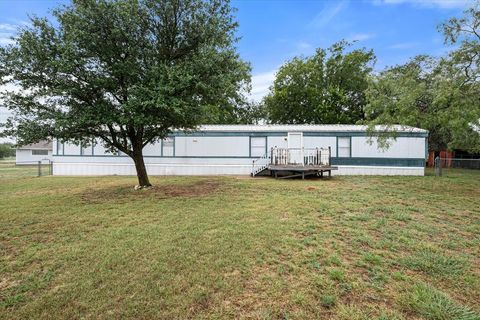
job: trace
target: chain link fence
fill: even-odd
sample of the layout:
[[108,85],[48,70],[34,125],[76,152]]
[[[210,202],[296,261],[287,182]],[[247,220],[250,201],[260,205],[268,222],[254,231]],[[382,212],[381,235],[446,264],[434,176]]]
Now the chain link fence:
[[443,176],[447,175],[448,176],[457,175],[463,173],[473,172],[477,173],[480,172],[480,159],[462,158],[441,158],[437,156],[434,161],[434,172],[436,176]]
[[53,171],[53,164],[50,160],[36,161],[23,161],[17,162],[14,160],[0,160],[0,179],[12,179],[26,177],[38,177],[43,176],[52,175]]

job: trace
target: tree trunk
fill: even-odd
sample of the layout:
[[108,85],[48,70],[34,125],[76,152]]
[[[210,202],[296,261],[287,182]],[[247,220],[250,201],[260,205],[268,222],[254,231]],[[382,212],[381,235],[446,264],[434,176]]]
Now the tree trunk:
[[135,164],[139,185],[141,187],[147,187],[151,186],[146,169],[144,161],[143,154],[142,150],[134,150],[132,159],[133,159]]

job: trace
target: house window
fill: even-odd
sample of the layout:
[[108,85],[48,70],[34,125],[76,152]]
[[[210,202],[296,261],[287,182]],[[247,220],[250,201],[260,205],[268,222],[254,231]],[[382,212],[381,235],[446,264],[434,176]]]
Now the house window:
[[48,150],[30,150],[32,151],[32,155],[48,155]]
[[351,157],[351,138],[349,137],[338,137],[337,144],[338,149],[337,152],[337,156],[340,157]]
[[162,156],[174,156],[174,138],[172,137],[167,137],[169,138],[165,138],[162,142]]
[[267,138],[265,137],[251,137],[250,140],[250,156],[258,158],[264,156],[266,152],[266,148]]

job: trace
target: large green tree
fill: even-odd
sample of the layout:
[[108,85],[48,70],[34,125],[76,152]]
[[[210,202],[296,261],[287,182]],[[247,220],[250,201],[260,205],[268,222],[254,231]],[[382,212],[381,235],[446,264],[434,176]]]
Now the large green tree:
[[270,92],[264,100],[265,107],[268,115],[268,120],[273,123],[306,124],[339,123],[355,123],[364,118],[365,92],[368,85],[368,76],[371,72],[375,59],[373,51],[362,49],[348,50],[351,44],[342,40],[327,49],[317,49],[315,55],[308,57],[296,57],[284,64],[277,73]]
[[239,58],[235,48],[237,24],[228,1],[220,0],[74,0],[72,4],[53,10],[54,21],[37,17],[31,18],[31,26],[20,30],[14,45],[2,49],[0,53],[0,77],[3,83],[10,83],[21,89],[4,95],[4,104],[17,115],[7,123],[7,134],[16,136],[20,145],[52,137],[79,143],[98,137],[108,149],[119,149],[134,160],[140,187],[150,185],[144,162],[142,150],[148,144],[164,138],[174,129],[194,129],[205,116],[206,110],[235,105],[242,99],[241,92],[250,82],[250,67]]
[[[450,20],[442,26],[447,43],[458,43],[459,47],[443,58],[434,58],[426,56],[415,57],[405,64],[386,69],[372,79],[367,92],[368,103],[366,109],[367,121],[372,127],[377,124],[391,125],[400,124],[415,126],[429,130],[429,146],[431,150],[460,149],[476,152],[480,152],[480,75],[479,70],[480,60],[480,13],[476,7],[466,10],[464,18]],[[384,138],[382,142],[388,141]],[[394,131],[391,136],[395,136]]]

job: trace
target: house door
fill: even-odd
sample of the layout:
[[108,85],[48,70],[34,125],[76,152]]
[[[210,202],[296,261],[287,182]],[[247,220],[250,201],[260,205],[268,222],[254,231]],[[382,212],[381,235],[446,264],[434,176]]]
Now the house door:
[[289,133],[288,134],[288,139],[289,159],[289,163],[294,164],[303,164],[303,133],[301,132],[291,132]]

